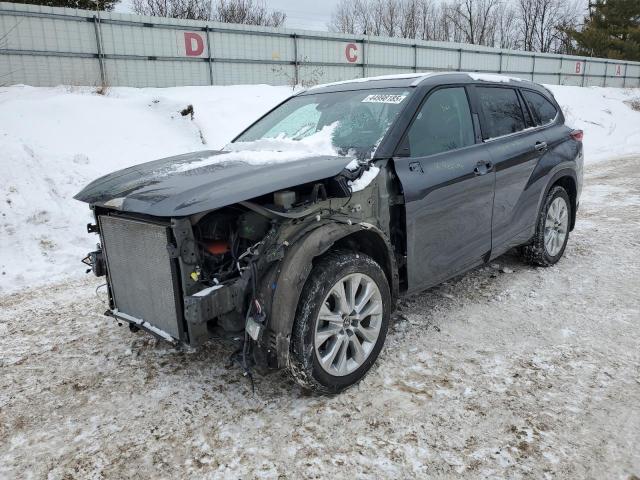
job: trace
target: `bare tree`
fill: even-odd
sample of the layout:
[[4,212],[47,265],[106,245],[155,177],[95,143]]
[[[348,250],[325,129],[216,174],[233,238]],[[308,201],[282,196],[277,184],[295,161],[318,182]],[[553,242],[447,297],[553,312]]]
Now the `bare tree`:
[[448,16],[450,21],[458,32],[464,43],[493,46],[493,41],[498,21],[498,12],[499,0],[456,0],[448,10]]
[[354,4],[348,0],[340,0],[340,1],[335,8],[332,14],[331,21],[329,28],[334,31],[342,33],[352,34],[356,33],[354,8]]
[[355,34],[363,34],[468,43],[510,49],[519,49],[533,51],[566,53],[571,47],[571,40],[566,33],[578,22],[580,10],[576,5],[585,0],[341,0],[334,12],[330,26],[333,31]]
[[208,20],[210,17],[210,6],[208,0],[132,0],[132,8],[135,13],[142,15],[156,16],[174,18],[200,20]]
[[496,32],[496,39],[494,43],[494,46],[504,49],[516,49],[519,43],[518,38],[518,27],[517,12],[511,4],[503,4],[500,9],[501,13],[498,17],[497,29]]
[[565,37],[564,31],[571,26],[577,25],[579,14],[579,7],[577,1],[553,0],[517,0],[517,15],[519,24],[521,43],[521,48],[528,51],[553,52],[565,52],[568,47]]
[[286,13],[268,10],[262,2],[251,0],[219,0],[214,5],[211,0],[133,0],[132,8],[135,13],[145,15],[185,19],[206,20],[223,22],[277,27],[282,25],[286,18]]
[[286,18],[286,13],[279,11],[271,11],[266,8],[265,4],[259,1],[249,0],[219,0],[216,7],[213,8],[212,17],[211,19],[220,22],[278,27],[282,25]]

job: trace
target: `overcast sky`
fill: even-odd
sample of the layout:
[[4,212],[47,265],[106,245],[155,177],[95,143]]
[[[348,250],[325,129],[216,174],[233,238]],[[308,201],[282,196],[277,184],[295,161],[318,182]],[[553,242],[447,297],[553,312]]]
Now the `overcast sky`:
[[[285,28],[315,30],[328,30],[327,25],[330,21],[332,11],[339,0],[265,0],[265,4],[269,9],[282,11],[286,13],[287,17],[285,24]],[[114,11],[124,13],[133,13],[130,5],[132,0],[122,0],[116,7]]]
[[286,25],[287,28],[298,28],[314,30],[327,30],[327,25],[330,21],[332,11],[338,2],[338,0],[268,0],[265,4],[271,9],[279,10],[285,12],[287,16]]

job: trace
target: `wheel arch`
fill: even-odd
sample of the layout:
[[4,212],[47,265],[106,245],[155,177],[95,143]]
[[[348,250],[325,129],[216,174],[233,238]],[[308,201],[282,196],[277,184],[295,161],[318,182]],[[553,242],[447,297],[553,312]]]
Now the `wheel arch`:
[[351,224],[332,222],[321,226],[308,233],[294,244],[281,262],[272,282],[273,294],[268,325],[274,337],[277,353],[278,367],[288,366],[290,338],[301,293],[316,260],[332,248],[339,247],[361,252],[370,256],[379,263],[386,275],[394,299],[398,296],[398,274],[393,250],[389,241],[381,230],[370,224]]
[[574,171],[569,169],[558,171],[554,176],[553,176],[546,189],[543,197],[545,199],[551,189],[556,186],[562,186],[568,194],[571,204],[570,232],[574,229],[576,220],[577,200],[577,186],[576,175]]

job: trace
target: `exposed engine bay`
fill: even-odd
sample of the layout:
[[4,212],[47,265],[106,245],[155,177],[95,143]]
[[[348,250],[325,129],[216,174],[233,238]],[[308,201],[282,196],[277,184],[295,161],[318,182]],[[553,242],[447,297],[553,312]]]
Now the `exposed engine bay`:
[[[100,232],[102,248],[84,258],[96,275],[108,274],[109,308],[106,314],[128,323],[133,330],[141,328],[164,339],[196,346],[216,337],[244,338],[244,354],[266,367],[281,367],[286,363],[290,325],[305,276],[311,268],[313,258],[336,242],[362,242],[358,249],[368,249],[383,260],[391,251],[389,236],[392,229],[388,208],[383,212],[379,212],[380,197],[389,197],[387,181],[376,181],[361,191],[353,192],[350,183],[370,167],[364,162],[354,170],[346,169],[336,177],[293,187],[203,213],[181,218],[161,219],[110,210],[95,205],[96,225],[89,225],[89,231]],[[142,250],[158,268],[167,263],[175,278],[174,284],[138,293],[134,300],[127,297],[134,285],[150,285],[162,274],[156,270],[145,274],[149,260],[129,258],[122,266],[115,261],[115,238],[120,239],[128,227],[144,229],[150,224],[160,232],[165,231],[169,240],[165,251],[151,242]],[[169,305],[161,311],[153,310],[168,297],[174,298],[175,310]],[[117,253],[118,259],[128,254],[125,246]],[[395,263],[386,262],[391,276],[395,270]],[[149,306],[141,307],[140,297],[148,298]],[[116,219],[117,236],[109,232]],[[305,241],[315,232],[318,238],[310,243]],[[387,219],[381,226],[376,219]],[[138,239],[147,233],[136,233]]]

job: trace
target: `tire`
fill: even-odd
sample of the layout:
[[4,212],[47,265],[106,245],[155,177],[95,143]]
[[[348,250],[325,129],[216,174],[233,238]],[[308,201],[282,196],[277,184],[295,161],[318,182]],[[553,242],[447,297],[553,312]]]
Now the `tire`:
[[[361,253],[341,251],[332,251],[321,258],[313,269],[301,293],[292,334],[289,369],[295,380],[305,389],[324,394],[337,393],[358,382],[363,378],[376,360],[385,341],[391,312],[392,302],[388,281],[381,267],[370,257]],[[354,290],[356,295],[349,295]],[[340,298],[346,299],[344,304]]]
[[572,212],[570,199],[565,189],[559,186],[554,186],[548,193],[538,215],[535,234],[531,243],[522,247],[521,252],[524,259],[527,263],[538,266],[547,267],[556,264],[563,255],[569,238],[569,226]]

